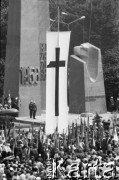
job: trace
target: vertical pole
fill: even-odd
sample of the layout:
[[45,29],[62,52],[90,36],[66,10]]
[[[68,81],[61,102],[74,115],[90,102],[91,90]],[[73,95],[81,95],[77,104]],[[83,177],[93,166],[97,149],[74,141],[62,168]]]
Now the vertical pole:
[[4,101],[5,95],[4,97],[5,93],[6,92],[3,92],[2,101],[3,106],[4,105]]
[[[60,23],[60,12],[59,12],[59,5],[58,5],[58,39],[57,39],[57,45],[59,47],[59,29],[60,27],[59,27],[59,23]],[[57,132],[56,133],[58,133],[58,116],[59,116],[59,112],[57,112],[57,116],[56,116],[56,129],[57,129]],[[56,50],[57,52],[56,52],[56,56],[59,55],[59,49],[57,48],[57,50]],[[58,86],[58,82],[55,81]],[[55,108],[56,108],[56,102],[55,102]],[[57,88],[59,87],[55,88],[55,91],[56,89],[58,90]],[[57,93],[57,98],[59,98]],[[55,101],[56,101],[56,97],[55,97]],[[56,80],[58,77],[56,77]],[[57,105],[58,105],[58,102],[57,102]],[[58,75],[58,74],[56,73]],[[57,59],[57,58],[56,58]],[[58,100],[58,99],[57,99]],[[58,108],[58,107],[57,107]]]
[[59,36],[60,24],[60,14],[59,5],[58,7],[58,40],[57,44],[58,42],[58,48],[59,46]]
[[63,146],[65,146],[65,137],[64,128],[63,131]]
[[84,43],[84,19],[82,20],[83,22],[83,32],[82,30],[83,36],[82,34],[83,40],[82,39],[83,42],[81,43]]
[[59,33],[59,29],[60,17],[59,6],[58,7],[58,31]]
[[7,129],[8,125],[7,120],[6,122],[6,139],[7,141],[8,129],[8,127]]
[[[56,77],[55,82],[55,110],[56,122],[56,126],[57,132],[55,133],[58,133],[58,123],[59,109],[59,70],[58,66],[59,62],[60,48],[56,48],[56,62],[57,64],[56,68],[56,72],[55,79]],[[59,35],[58,36],[59,38]]]
[[16,144],[15,131],[15,123],[13,126],[13,136],[14,142],[13,149],[13,153],[14,155],[14,151]]
[[6,141],[7,139],[7,132],[6,134],[7,129],[6,126],[7,126],[5,121],[5,131],[4,132]]
[[32,128],[32,135],[33,137],[34,127],[34,121],[33,119]]
[[19,138],[20,136],[20,120],[19,122]]
[[13,138],[15,138],[15,123],[13,126]]
[[[58,122],[59,110],[59,106],[58,108],[59,102],[58,103],[59,96],[58,98],[59,94],[58,92],[59,90],[59,82],[57,82],[56,81],[57,87],[57,112],[56,121],[56,125],[57,133],[56,131],[57,135],[56,136],[57,140],[59,140],[58,137]],[[59,46],[59,37],[60,23],[60,15],[59,4],[59,0],[58,1],[58,48]],[[59,81],[59,68],[56,69],[58,70],[56,74],[57,74],[57,77],[56,77],[58,81]],[[57,51],[56,54],[56,56],[59,56],[60,51],[59,47],[56,51]],[[57,59],[60,60],[58,58],[60,57],[56,57],[56,61]],[[55,96],[55,100],[56,102],[56,98]],[[58,144],[58,148],[59,150],[59,146]],[[58,61],[57,62],[58,64]],[[55,89],[56,91],[56,88]],[[55,105],[56,107],[56,104]]]
[[90,0],[90,19],[89,32],[89,44],[90,42],[91,38],[90,40],[91,36],[91,24],[92,12],[92,0]]

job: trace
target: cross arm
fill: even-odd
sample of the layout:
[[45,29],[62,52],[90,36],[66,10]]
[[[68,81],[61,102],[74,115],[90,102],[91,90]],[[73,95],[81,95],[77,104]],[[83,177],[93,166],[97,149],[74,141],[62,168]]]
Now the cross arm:
[[49,64],[48,66],[47,64],[47,68],[54,67],[56,67],[56,62],[55,61],[51,61]]
[[52,61],[48,64],[50,65],[47,65],[47,68],[51,68],[52,67],[53,68],[54,66],[54,68],[58,66],[61,67],[65,67],[65,61],[59,61],[58,64],[54,61]]

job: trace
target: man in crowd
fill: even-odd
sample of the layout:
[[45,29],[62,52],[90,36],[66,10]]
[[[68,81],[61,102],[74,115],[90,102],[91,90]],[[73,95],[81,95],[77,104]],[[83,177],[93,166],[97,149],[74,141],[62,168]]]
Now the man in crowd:
[[36,115],[37,110],[37,106],[35,102],[36,101],[31,100],[29,105],[30,117],[31,119],[33,117],[34,120]]
[[118,114],[119,112],[119,95],[118,95],[116,103],[116,107]]
[[29,106],[30,118],[32,118],[33,114],[33,100],[31,100],[29,104]]
[[112,96],[111,95],[110,102],[110,111],[113,112],[114,110],[114,100]]
[[33,103],[33,119],[37,119],[34,117],[36,116],[37,108],[35,101]]

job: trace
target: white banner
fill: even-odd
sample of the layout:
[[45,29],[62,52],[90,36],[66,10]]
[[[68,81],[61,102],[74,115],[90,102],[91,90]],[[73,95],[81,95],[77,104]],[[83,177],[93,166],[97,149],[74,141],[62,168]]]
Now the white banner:
[[61,61],[65,61],[65,66],[59,67],[59,111],[59,116],[55,116],[55,84],[56,78],[55,80],[56,74],[56,67],[54,67],[46,68],[46,134],[54,133],[55,130],[58,123],[58,131],[59,133],[63,133],[63,128],[65,132],[68,128],[68,115],[67,96],[67,68],[68,58],[69,48],[70,36],[70,32],[47,32],[47,67],[52,61],[56,62],[56,49],[59,45],[60,50],[59,59],[59,63],[61,63]]

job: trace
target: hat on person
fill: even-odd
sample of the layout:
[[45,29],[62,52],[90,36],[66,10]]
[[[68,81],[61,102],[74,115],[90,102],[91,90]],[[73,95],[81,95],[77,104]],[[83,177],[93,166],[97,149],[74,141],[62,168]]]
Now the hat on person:
[[7,103],[6,105],[5,103],[4,107],[8,107]]
[[36,177],[36,180],[41,180],[41,177]]
[[92,150],[92,154],[97,154],[97,153],[93,148]]
[[110,161],[114,161],[114,157],[112,157],[111,156]]
[[10,171],[13,171],[14,170],[13,167],[10,167]]
[[6,174],[4,174],[1,176],[6,177]]
[[0,164],[3,166],[1,167],[5,167],[5,164],[4,163]]
[[17,164],[13,164],[13,167],[16,168],[18,167]]
[[[22,144],[23,143],[22,140],[17,141],[20,143],[18,144]],[[21,136],[23,135],[21,134],[20,134]]]
[[86,163],[88,163],[88,159],[87,158],[83,158],[83,162]]

